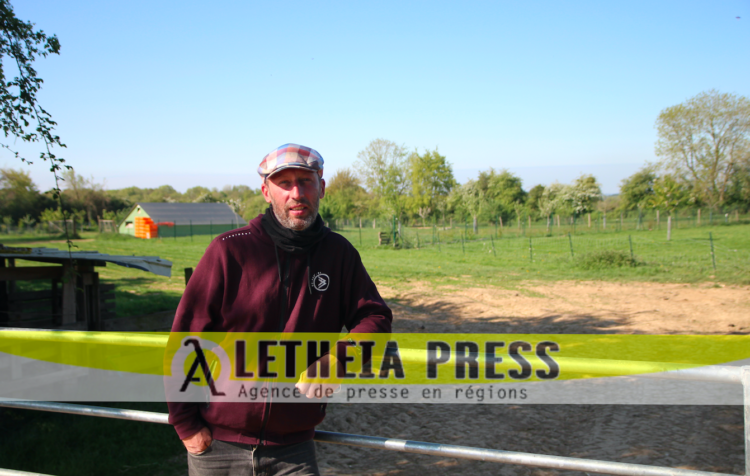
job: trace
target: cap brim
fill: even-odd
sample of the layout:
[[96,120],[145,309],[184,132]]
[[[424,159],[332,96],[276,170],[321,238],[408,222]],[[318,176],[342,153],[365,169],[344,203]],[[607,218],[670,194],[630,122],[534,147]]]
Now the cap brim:
[[270,177],[275,174],[283,170],[291,168],[296,168],[306,170],[313,172],[318,172],[322,169],[309,166],[305,164],[292,163],[290,164],[283,164],[278,167],[270,173],[266,175],[266,178]]

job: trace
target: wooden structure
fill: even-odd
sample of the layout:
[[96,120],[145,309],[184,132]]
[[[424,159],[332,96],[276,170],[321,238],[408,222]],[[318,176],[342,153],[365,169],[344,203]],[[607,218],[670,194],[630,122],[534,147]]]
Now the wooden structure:
[[99,233],[117,233],[117,227],[113,220],[107,220],[102,219],[98,220],[99,226]]
[[[91,252],[69,252],[44,248],[12,248],[0,246],[0,327],[50,328],[90,330],[106,330],[105,320],[115,318],[114,285],[101,284],[96,267],[104,267],[109,262],[128,267],[133,267],[167,276],[171,275],[171,262],[155,257],[115,256]],[[50,282],[49,289],[22,291],[17,290],[16,281]],[[46,264],[46,266],[17,266],[19,260],[27,260]]]
[[[398,242],[393,242],[394,234],[393,232],[384,232],[380,231],[378,235],[378,245],[388,245],[392,244],[396,247]],[[395,236],[397,241],[399,240],[399,233],[396,231]]]

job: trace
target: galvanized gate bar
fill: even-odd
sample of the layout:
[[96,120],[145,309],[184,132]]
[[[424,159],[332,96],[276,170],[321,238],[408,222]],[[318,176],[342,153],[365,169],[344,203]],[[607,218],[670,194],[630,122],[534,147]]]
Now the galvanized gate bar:
[[[315,441],[403,452],[477,460],[546,468],[584,471],[596,473],[630,476],[735,476],[727,474],[632,464],[543,455],[422,442],[396,439],[319,431],[315,431]],[[168,424],[168,415],[154,412],[88,406],[51,402],[0,401],[0,406],[14,408],[46,411]],[[746,368],[746,375],[750,376],[750,368]]]
[[13,401],[0,401],[0,407],[4,407],[54,412],[88,416],[93,416],[164,424],[168,424],[168,414],[135,410],[79,405],[63,403],[51,402]]
[[606,474],[632,476],[728,476],[727,474],[633,464],[544,455],[469,447],[376,437],[317,431],[314,440],[330,443],[428,455],[459,458],[536,467],[582,471]]

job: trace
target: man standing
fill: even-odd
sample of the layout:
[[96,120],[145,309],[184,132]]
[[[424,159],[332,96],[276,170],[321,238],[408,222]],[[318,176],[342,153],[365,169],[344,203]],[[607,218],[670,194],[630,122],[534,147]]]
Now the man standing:
[[[346,239],[325,227],[318,213],[319,200],[324,198],[323,159],[317,151],[300,145],[286,144],[269,153],[257,169],[263,179],[262,192],[270,206],[265,213],[250,221],[248,226],[222,234],[211,243],[192,276],[178,307],[172,332],[340,332],[344,326],[352,333],[390,332],[392,315],[364,268],[358,253]],[[254,403],[212,403],[208,406],[195,403],[169,403],[170,420],[188,450],[188,463],[191,475],[277,474],[318,475],[313,439],[315,426],[325,417],[325,405],[312,399],[309,403],[281,403],[270,400]],[[301,381],[296,387],[310,398],[314,397],[313,387]]]

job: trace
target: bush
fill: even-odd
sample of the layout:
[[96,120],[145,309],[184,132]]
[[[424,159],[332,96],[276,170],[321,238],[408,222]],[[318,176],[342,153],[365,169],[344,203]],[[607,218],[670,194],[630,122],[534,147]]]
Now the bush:
[[583,254],[576,258],[576,262],[577,266],[583,269],[588,270],[615,268],[627,266],[634,267],[640,264],[636,259],[632,258],[629,253],[623,251],[613,250],[604,250]]

